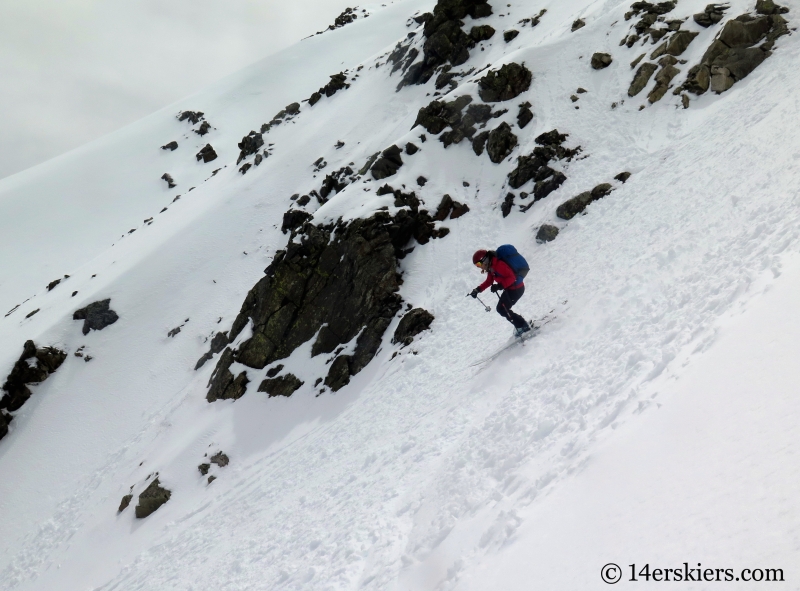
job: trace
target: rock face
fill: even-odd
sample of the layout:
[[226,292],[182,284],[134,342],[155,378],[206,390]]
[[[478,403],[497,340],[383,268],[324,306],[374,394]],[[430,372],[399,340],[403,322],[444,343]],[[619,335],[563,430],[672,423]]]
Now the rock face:
[[436,221],[444,221],[449,215],[451,219],[455,219],[470,211],[468,206],[453,200],[450,195],[445,194],[442,199],[433,218]]
[[139,495],[138,504],[135,509],[135,517],[141,519],[147,517],[157,510],[169,500],[172,492],[160,486],[158,477]]
[[262,381],[258,389],[259,392],[265,392],[271,397],[280,396],[289,397],[298,389],[303,385],[303,382],[291,373],[275,378],[269,378]]
[[196,160],[198,161],[202,160],[205,164],[214,160],[218,157],[212,146],[210,144],[206,144],[196,155]]
[[212,339],[209,352],[205,353],[198,361],[195,367],[195,371],[199,369],[216,354],[222,351],[228,343],[228,337],[227,332],[217,332]]
[[294,232],[286,250],[278,252],[262,278],[249,292],[230,331],[229,344],[252,322],[253,335],[234,349],[227,347],[218,362],[209,384],[208,400],[237,398],[244,394],[248,380],[245,370],[235,377],[229,369],[234,361],[255,369],[262,369],[275,361],[286,358],[300,345],[312,339],[311,356],[332,353],[355,339],[353,355],[338,355],[331,364],[325,383],[337,390],[368,364],[378,350],[384,332],[401,306],[397,260],[406,255],[405,247],[413,237],[422,245],[431,238],[446,235],[445,229],[436,230],[428,211],[419,210],[419,201],[413,193],[406,194],[385,185],[381,190],[381,195],[394,194],[395,206],[402,208],[394,217],[385,212],[378,212],[369,218],[321,226],[304,225],[301,232]]
[[532,73],[524,65],[513,63],[503,65],[498,71],[490,71],[478,81],[480,99],[487,103],[504,101],[513,99],[529,89],[532,81]]
[[650,63],[644,63],[639,67],[634,76],[633,81],[628,90],[628,96],[633,97],[640,93],[648,83],[650,79],[657,69],[657,65]]
[[584,211],[589,204],[606,196],[613,190],[612,185],[605,183],[597,186],[591,191],[584,192],[563,203],[557,209],[556,214],[560,219],[569,220],[578,214]]
[[[448,63],[455,67],[464,63],[469,59],[469,51],[476,45],[476,39],[462,30],[463,20],[468,16],[475,20],[492,15],[492,8],[486,0],[439,0],[431,13],[426,13],[415,19],[419,23],[424,23],[423,33],[426,39],[423,48],[423,57],[421,61],[409,67],[400,86],[407,84],[424,84],[431,78],[439,67]],[[477,32],[479,38],[488,32]]]
[[416,336],[422,332],[429,329],[431,324],[434,320],[434,316],[422,308],[414,308],[405,314],[398,325],[392,339],[392,343],[400,343],[404,346],[410,345],[414,338]]
[[75,311],[73,315],[73,320],[84,320],[84,324],[82,330],[84,335],[88,334],[90,330],[100,330],[116,322],[119,318],[116,312],[110,309],[110,298],[104,300],[95,302],[84,308]]
[[397,145],[393,145],[383,151],[380,158],[372,165],[371,172],[374,179],[379,180],[386,178],[395,174],[403,164],[401,156],[402,151]]
[[486,150],[492,162],[497,164],[501,162],[510,154],[517,144],[517,137],[512,132],[508,123],[503,122],[496,128],[489,133],[486,146]]
[[5,411],[13,412],[19,409],[32,395],[29,385],[43,382],[62,365],[67,356],[65,352],[52,347],[37,348],[32,340],[27,340],[24,345],[22,354],[7,377],[2,387],[5,393],[0,400],[0,440],[8,433],[8,425],[13,417]]
[[706,51],[699,64],[690,69],[685,83],[676,92],[684,90],[700,95],[710,89],[718,94],[724,92],[748,75],[770,55],[776,41],[780,37],[789,33],[787,22],[781,15],[789,10],[775,4],[770,0],[757,3],[757,11],[763,16],[755,17],[745,14],[728,21]]
[[604,53],[594,53],[591,58],[591,67],[596,70],[603,69],[607,67],[611,64],[613,60],[610,54]]
[[537,233],[536,238],[537,242],[542,243],[550,242],[556,238],[560,230],[555,226],[547,224],[543,224],[539,229]]

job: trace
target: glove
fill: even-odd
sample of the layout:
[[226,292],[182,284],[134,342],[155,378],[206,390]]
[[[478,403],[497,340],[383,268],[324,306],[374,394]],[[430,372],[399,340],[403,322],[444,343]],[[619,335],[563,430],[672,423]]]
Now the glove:
[[491,289],[491,292],[495,293],[504,289],[500,284],[493,284],[490,289]]
[[474,298],[477,298],[477,296],[479,292],[477,288],[476,288],[471,291],[469,295]]

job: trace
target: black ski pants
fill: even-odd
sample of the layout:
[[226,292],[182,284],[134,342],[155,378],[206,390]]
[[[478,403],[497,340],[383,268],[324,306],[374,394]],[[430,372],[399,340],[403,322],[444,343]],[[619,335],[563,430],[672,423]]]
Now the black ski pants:
[[527,325],[526,319],[512,311],[511,309],[519,300],[523,296],[525,289],[524,284],[522,287],[510,290],[504,290],[501,296],[496,309],[498,313],[509,321],[517,328],[521,328]]

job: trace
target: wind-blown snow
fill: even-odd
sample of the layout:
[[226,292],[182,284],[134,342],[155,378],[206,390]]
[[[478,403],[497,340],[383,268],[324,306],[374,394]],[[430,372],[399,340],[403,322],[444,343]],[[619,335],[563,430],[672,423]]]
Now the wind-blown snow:
[[[535,76],[530,92],[502,106],[510,111],[497,121],[514,122],[519,101],[530,100],[536,117],[519,136],[517,155],[531,151],[536,135],[557,128],[588,157],[560,163],[569,180],[526,213],[499,214],[510,161],[496,166],[465,143],[447,148],[412,125],[430,85],[393,91],[399,78],[374,65],[410,30],[405,19],[434,3],[407,0],[373,10],[371,18],[311,39],[98,143],[0,183],[1,302],[5,309],[34,296],[0,323],[0,375],[6,375],[28,338],[72,352],[82,345],[94,358],[89,364],[73,356],[33,394],[0,444],[1,589],[505,589],[603,587],[599,570],[607,562],[676,565],[692,561],[736,567],[784,568],[791,587],[800,518],[789,502],[798,477],[777,471],[796,455],[798,404],[792,397],[799,227],[797,119],[797,35],[782,38],[774,55],[724,95],[705,94],[683,111],[673,94],[639,112],[644,95],[611,110],[625,95],[636,52],[620,46],[628,3],[618,1],[497,5],[488,22],[500,32],[545,7],[547,14],[508,45],[495,37],[484,53],[474,48],[468,67],[523,60]],[[238,401],[205,402],[206,385],[215,363],[192,370],[216,330],[228,330],[246,293],[287,238],[278,231],[290,195],[318,188],[325,173],[409,140],[421,147],[387,183],[412,189],[433,209],[445,193],[470,206],[468,215],[444,223],[452,233],[418,248],[402,261],[404,300],[434,313],[433,327],[395,357],[389,329],[378,356],[339,393],[317,396],[308,383],[289,399],[269,399],[255,391],[266,370],[249,370],[249,392]],[[470,261],[475,248],[514,243],[533,267],[518,309],[528,317],[557,316],[536,338],[481,368],[469,367],[507,340],[511,326],[463,296],[482,280]],[[243,176],[236,171],[237,141],[289,103],[307,97],[337,71],[363,66],[358,80],[265,135],[275,154]],[[541,222],[554,223],[557,205],[627,169],[632,178],[565,225],[555,242],[540,246],[533,238]],[[316,211],[316,221],[363,216],[392,201],[373,192],[381,183],[358,181]],[[145,521],[116,510],[122,495],[142,492],[155,471],[173,498]],[[121,320],[83,338],[72,311],[108,296]],[[201,139],[173,117],[182,109],[202,110],[216,130]],[[209,485],[196,466],[221,449],[232,459]],[[682,57],[695,64],[716,30],[704,30]],[[616,61],[607,70],[592,71],[587,62],[594,51],[609,51]],[[193,154],[210,141],[221,158],[199,165]],[[676,17],[701,11],[705,2],[679,2]],[[310,364],[307,346],[289,360],[296,366]],[[312,163],[322,155],[329,165],[313,179]],[[450,96],[476,92],[467,78]],[[72,276],[49,293],[46,283],[65,274]],[[171,173],[179,187],[168,192],[162,173]],[[580,86],[587,90],[575,107],[568,97]],[[733,0],[730,17],[753,7]],[[182,145],[173,153],[158,148],[174,138]],[[588,26],[570,34],[570,24],[580,16]]]

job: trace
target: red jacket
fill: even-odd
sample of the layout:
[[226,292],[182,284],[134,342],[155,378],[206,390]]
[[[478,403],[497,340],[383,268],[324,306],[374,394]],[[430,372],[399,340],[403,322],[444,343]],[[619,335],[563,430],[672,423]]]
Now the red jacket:
[[487,272],[487,279],[477,288],[481,293],[496,281],[505,289],[517,289],[523,287],[525,283],[521,282],[512,288],[511,287],[515,282],[517,278],[513,270],[503,261],[495,257],[491,261],[490,269]]

